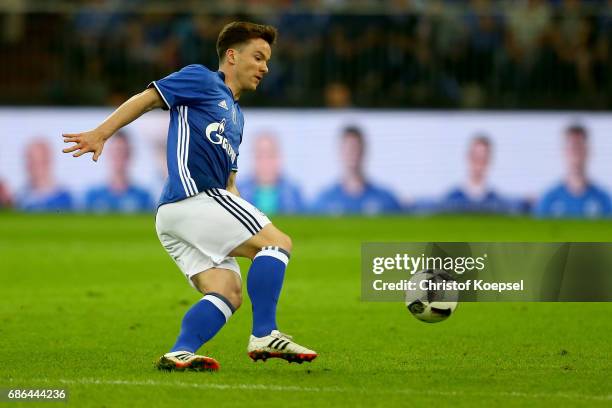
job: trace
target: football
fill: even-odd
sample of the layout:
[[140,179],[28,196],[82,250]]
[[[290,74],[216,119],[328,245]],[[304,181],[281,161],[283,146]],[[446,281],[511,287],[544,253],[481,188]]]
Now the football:
[[417,319],[427,323],[434,323],[444,321],[453,313],[457,306],[458,302],[458,291],[448,287],[447,283],[455,282],[453,278],[448,272],[430,269],[415,273],[410,280],[414,289],[408,289],[406,292],[406,305],[411,314]]

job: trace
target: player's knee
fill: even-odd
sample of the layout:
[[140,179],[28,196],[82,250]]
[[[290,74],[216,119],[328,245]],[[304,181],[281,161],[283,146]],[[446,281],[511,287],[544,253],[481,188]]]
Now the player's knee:
[[253,242],[249,242],[247,245],[243,245],[230,253],[231,256],[241,256],[253,260],[265,247],[278,247],[289,253],[292,251],[292,241],[290,237],[281,231],[274,229],[270,232],[264,233]]
[[238,310],[242,304],[242,293],[241,288],[231,288],[227,290],[226,290],[224,295],[230,303],[231,303],[235,310]]
[[290,253],[292,249],[292,242],[291,238],[287,235],[283,233],[281,233],[277,243],[274,244],[278,246],[286,251]]
[[235,310],[238,310],[242,304],[242,296],[241,292],[235,292],[229,299],[230,303],[233,305]]
[[[267,240],[265,247],[270,246],[274,247],[275,246],[281,248],[287,252],[290,253],[292,249],[292,242],[291,238],[287,235],[279,231],[275,236]],[[251,254],[254,256],[262,249],[258,249],[255,253]]]
[[290,237],[286,234],[280,231],[278,231],[278,233],[272,238],[268,244],[270,246],[277,246],[288,252],[291,252],[292,248],[292,241]]

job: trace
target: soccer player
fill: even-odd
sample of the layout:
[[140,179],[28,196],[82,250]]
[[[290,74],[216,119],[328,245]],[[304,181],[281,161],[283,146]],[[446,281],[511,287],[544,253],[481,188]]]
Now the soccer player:
[[175,344],[157,363],[158,368],[170,370],[218,370],[220,364],[212,358],[194,354],[222,328],[242,302],[242,282],[236,256],[252,259],[247,280],[247,289],[252,303],[253,325],[247,348],[248,354],[253,360],[275,357],[297,362],[310,361],[317,357],[316,352],[300,345],[277,329],[276,309],[292,247],[290,238],[274,226],[264,214],[239,196],[236,186],[237,161],[243,130],[244,118],[237,102],[243,92],[254,91],[268,71],[267,65],[276,35],[275,27],[244,22],[233,22],[224,27],[217,38],[219,70],[214,72],[201,65],[191,65],[149,85],[148,89],[130,98],[95,129],[84,133],[63,135],[65,142],[75,144],[63,151],[77,157],[91,151],[95,162],[100,157],[105,143],[114,133],[146,112],[159,107],[170,111],[167,148],[168,178],[161,196],[156,217],[156,228],[161,243],[189,281],[204,297],[186,312]]
[[450,212],[464,212],[497,213],[510,212],[511,210],[509,201],[504,199],[493,189],[487,183],[487,178],[490,165],[492,158],[492,143],[488,136],[482,135],[477,135],[470,143],[467,154],[468,178],[465,185],[455,187],[448,192],[440,204],[440,210]]
[[69,191],[56,183],[54,172],[52,151],[48,141],[42,138],[32,140],[26,147],[25,152],[26,171],[28,180],[27,185],[16,197],[16,207],[22,211],[33,212],[70,211],[74,210],[74,199]]
[[298,213],[305,210],[299,187],[283,175],[281,151],[279,144],[275,136],[265,133],[258,136],[254,142],[254,175],[239,183],[240,191],[243,197],[267,214]]
[[571,125],[565,131],[565,155],[567,167],[567,174],[563,181],[544,194],[534,210],[537,217],[559,217],[588,218],[609,217],[612,212],[612,204],[609,196],[604,190],[593,183],[589,178],[587,174],[588,148],[588,138],[587,129],[581,125]]
[[129,176],[129,168],[131,156],[131,148],[130,143],[125,133],[119,131],[113,138],[107,150],[110,160],[110,171],[108,183],[105,185],[92,188],[86,193],[85,202],[85,207],[87,211],[98,212],[136,212],[149,211],[153,209],[153,201],[148,191],[132,183]]
[[340,145],[340,163],[342,167],[340,180],[320,193],[313,205],[313,212],[337,215],[344,214],[355,214],[359,213],[371,215],[383,213],[395,213],[400,212],[402,208],[399,201],[392,192],[371,182],[365,174],[364,165],[366,146],[365,136],[360,128],[355,126],[348,126],[342,131]]

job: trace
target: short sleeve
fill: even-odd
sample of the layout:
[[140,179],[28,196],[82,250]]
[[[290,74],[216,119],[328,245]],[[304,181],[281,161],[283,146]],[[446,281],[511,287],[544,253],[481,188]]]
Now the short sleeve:
[[155,87],[163,99],[166,106],[163,110],[167,110],[180,105],[188,105],[202,99],[203,95],[203,91],[210,82],[210,73],[203,65],[189,65],[178,71],[173,73],[162,79],[150,83],[147,88]]

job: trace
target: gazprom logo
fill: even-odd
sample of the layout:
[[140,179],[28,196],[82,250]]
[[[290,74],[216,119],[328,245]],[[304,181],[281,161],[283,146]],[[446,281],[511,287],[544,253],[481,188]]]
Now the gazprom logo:
[[[211,143],[216,144],[222,144],[224,138],[222,135],[225,129],[226,120],[225,118],[218,122],[214,122],[209,124],[206,128],[206,136]],[[217,134],[213,135],[213,132]]]
[[232,163],[234,163],[237,156],[235,152],[228,139],[225,137],[223,135],[225,128],[226,122],[225,118],[218,122],[214,122],[209,124],[206,128],[206,136],[208,140],[212,143],[216,145],[221,145],[222,149],[227,153],[230,158]]

